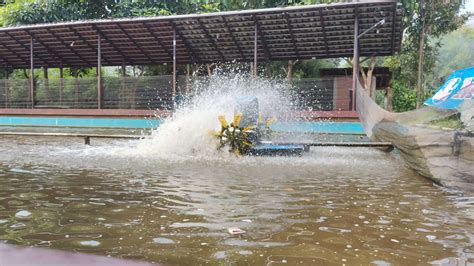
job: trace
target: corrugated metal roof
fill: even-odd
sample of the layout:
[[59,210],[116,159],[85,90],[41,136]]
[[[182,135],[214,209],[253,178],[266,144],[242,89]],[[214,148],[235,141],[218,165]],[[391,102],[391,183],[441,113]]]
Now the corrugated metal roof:
[[97,50],[98,34],[101,38],[102,64],[106,66],[129,65],[143,65],[172,63],[173,31],[177,32],[177,63],[204,63],[228,61],[252,61],[254,49],[254,31],[257,27],[258,39],[258,60],[275,60],[352,57],[353,48],[354,18],[359,17],[359,32],[363,32],[384,18],[386,23],[379,28],[363,36],[360,41],[360,56],[376,55],[381,56],[393,54],[400,50],[401,35],[401,9],[395,0],[368,0],[350,3],[316,5],[187,15],[82,21],[0,28],[0,65],[16,68],[30,68],[30,38],[34,43],[35,67],[57,67],[61,64],[65,67],[96,66],[97,62]]

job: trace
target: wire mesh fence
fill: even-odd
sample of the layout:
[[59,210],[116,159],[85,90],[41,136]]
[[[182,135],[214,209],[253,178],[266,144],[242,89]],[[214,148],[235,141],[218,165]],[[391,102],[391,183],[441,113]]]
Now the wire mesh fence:
[[[6,79],[0,80],[0,108],[56,108],[89,109],[98,108],[98,86],[96,78],[70,78],[66,79],[34,79],[34,104],[31,97],[30,81],[25,79]],[[173,105],[172,92],[172,75],[165,76],[117,77],[103,77],[102,82],[102,109],[154,109],[171,110]],[[292,84],[295,106],[301,110],[323,111],[340,110],[350,110],[350,92],[346,82],[330,78],[331,79],[304,79],[294,80]],[[192,81],[184,76],[177,76],[177,92],[186,92]]]

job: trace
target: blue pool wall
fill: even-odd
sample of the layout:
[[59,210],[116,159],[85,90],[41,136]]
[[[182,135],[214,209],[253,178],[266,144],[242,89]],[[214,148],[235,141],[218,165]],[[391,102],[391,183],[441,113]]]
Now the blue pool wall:
[[[60,127],[115,128],[146,129],[159,127],[163,121],[159,119],[143,119],[137,118],[133,119],[127,118],[100,118],[56,117],[34,117],[12,116],[4,116],[0,118],[0,126],[28,126],[51,127]],[[272,125],[272,129],[277,132],[317,133],[350,134],[364,134],[362,126],[359,122],[343,122],[321,121],[312,122],[300,121],[294,121],[290,122],[278,122]]]

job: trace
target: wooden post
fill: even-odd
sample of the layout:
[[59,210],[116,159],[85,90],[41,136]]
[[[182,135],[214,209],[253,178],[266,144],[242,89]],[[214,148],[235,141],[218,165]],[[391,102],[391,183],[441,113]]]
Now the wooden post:
[[126,67],[125,60],[122,60],[122,77],[126,77]]
[[287,80],[289,84],[292,84],[292,78],[294,66],[297,62],[299,60],[288,60],[287,71]]
[[50,95],[49,86],[49,80],[48,69],[47,67],[43,67],[43,75],[44,81],[43,79],[44,85],[44,95],[45,99],[44,100],[46,105],[48,105],[51,99]]
[[97,36],[97,60],[98,58],[97,65],[97,69],[96,67],[97,73],[97,103],[98,109],[102,109],[102,87],[101,68],[101,36],[99,33]]
[[34,54],[33,42],[33,38],[30,38],[30,92],[31,108],[34,108],[35,104],[35,99],[34,80],[34,59],[33,52]]
[[60,79],[59,96],[59,100],[61,107],[63,103],[63,93],[64,83],[64,79],[63,66],[61,61],[60,64],[59,71]]
[[5,108],[8,108],[9,106],[10,97],[9,94],[9,83],[8,81],[9,77],[8,66],[5,66],[5,77],[4,81],[5,93]]
[[356,8],[355,12],[354,33],[354,40],[353,61],[353,70],[352,91],[352,111],[356,111],[356,91],[358,82],[359,70],[359,37],[358,39],[359,32],[358,13]]
[[191,68],[190,64],[187,64],[186,67],[186,83],[185,90],[184,94],[187,95],[189,93],[190,89],[190,82]]
[[258,37],[257,26],[257,22],[255,22],[254,29],[254,54],[253,71],[253,76],[256,77],[257,77],[257,59],[258,53],[257,55],[258,45]]
[[172,110],[176,109],[175,108],[176,88],[176,28],[173,32],[173,65],[172,84]]
[[128,105],[128,101],[132,99],[132,97],[127,97],[128,93],[127,92],[126,84],[127,84],[125,80],[126,74],[126,68],[125,59],[122,59],[122,63],[121,70],[122,74],[121,81],[121,86],[118,90],[118,108],[120,109],[127,108],[127,107],[132,105]]

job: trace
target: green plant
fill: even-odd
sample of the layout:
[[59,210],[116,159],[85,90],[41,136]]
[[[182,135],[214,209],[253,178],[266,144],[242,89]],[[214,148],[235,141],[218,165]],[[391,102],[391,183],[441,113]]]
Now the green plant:
[[416,108],[416,91],[413,89],[408,87],[400,82],[396,80],[393,83],[393,91],[394,89],[393,98],[393,110],[396,112],[402,112],[412,110]]

